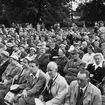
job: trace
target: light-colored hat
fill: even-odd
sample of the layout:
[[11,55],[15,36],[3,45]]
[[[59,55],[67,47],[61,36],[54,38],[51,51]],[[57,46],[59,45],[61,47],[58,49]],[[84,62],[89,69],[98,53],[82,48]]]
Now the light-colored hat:
[[30,50],[34,50],[36,53],[36,49],[33,47],[31,47]]
[[33,61],[32,60],[31,58],[27,56],[28,57],[23,58],[26,59],[29,61]]
[[9,57],[9,53],[6,51],[2,51],[0,54],[5,55],[3,56]]
[[13,45],[14,44],[10,43],[5,44],[9,47],[13,47]]
[[60,44],[60,47],[64,47],[65,49],[66,45],[64,44]]
[[18,61],[19,60],[18,56],[14,55],[11,55],[10,57]]

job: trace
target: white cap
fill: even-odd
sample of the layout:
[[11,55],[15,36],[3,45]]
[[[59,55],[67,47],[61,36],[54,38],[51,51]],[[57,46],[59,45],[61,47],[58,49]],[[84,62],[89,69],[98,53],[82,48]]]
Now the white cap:
[[11,55],[10,57],[18,61],[19,60],[18,56],[14,55]]

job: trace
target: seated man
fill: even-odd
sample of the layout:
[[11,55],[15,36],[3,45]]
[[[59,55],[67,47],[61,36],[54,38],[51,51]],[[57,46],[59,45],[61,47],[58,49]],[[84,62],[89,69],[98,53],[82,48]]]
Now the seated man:
[[42,102],[46,105],[60,105],[64,102],[64,98],[66,94],[68,89],[68,85],[64,77],[63,77],[57,72],[58,66],[55,62],[49,62],[47,66],[48,75],[50,79],[48,79],[48,82],[47,82],[45,90],[43,91],[41,96],[38,98],[43,101]]
[[79,54],[77,50],[73,50],[72,52],[71,50],[71,59],[69,60],[64,68],[64,70],[63,70],[65,74],[65,77],[68,83],[70,84],[72,81],[77,79],[77,75],[79,71],[79,65],[80,65],[82,61],[79,57]]
[[90,74],[89,71],[85,70],[84,71],[80,71],[77,76],[77,80],[71,82],[70,86],[69,87],[68,93],[66,99],[66,101],[64,105],[102,105],[102,101],[101,94],[100,90],[95,86],[89,82],[90,78]]
[[37,63],[35,61],[31,61],[29,65],[30,67],[30,73],[27,79],[28,83],[27,81],[27,86],[23,91],[22,93],[17,95],[17,97],[20,99],[16,100],[18,101],[13,104],[15,105],[26,105],[26,104],[30,105],[34,105],[35,104],[34,99],[35,97],[38,98],[42,91],[44,87],[46,82],[46,78],[44,72],[39,69]]

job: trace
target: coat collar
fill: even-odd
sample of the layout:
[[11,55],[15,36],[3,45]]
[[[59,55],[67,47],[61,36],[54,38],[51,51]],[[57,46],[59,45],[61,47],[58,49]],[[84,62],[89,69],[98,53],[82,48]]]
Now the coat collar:
[[[92,94],[92,84],[89,82],[87,89],[85,93],[84,98],[86,98],[88,94]],[[77,82],[75,89],[75,94],[77,98],[78,95],[78,90],[79,86]]]

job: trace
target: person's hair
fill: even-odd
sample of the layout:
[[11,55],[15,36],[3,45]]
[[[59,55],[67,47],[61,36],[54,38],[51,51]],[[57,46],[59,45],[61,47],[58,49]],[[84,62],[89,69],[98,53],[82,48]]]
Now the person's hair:
[[87,70],[82,71],[78,72],[81,74],[86,74],[86,77],[89,78],[90,78],[90,72]]
[[38,65],[39,67],[39,62],[35,60],[31,60],[33,61],[30,61],[30,63],[35,63],[37,67]]
[[92,50],[94,53],[94,47],[91,45],[89,45],[88,48]]
[[96,53],[93,58],[95,59],[96,56],[100,56],[102,61],[104,60],[104,58],[102,54],[100,53]]
[[22,59],[24,60],[24,59],[28,61],[28,65],[30,62],[30,60],[26,58]]

